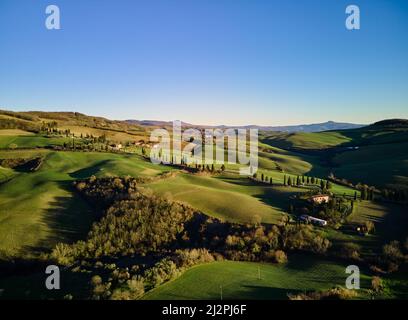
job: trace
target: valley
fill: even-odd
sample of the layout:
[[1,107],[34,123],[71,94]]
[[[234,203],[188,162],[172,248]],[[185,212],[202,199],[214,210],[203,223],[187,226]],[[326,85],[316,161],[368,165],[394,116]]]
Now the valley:
[[[149,142],[149,133],[156,128],[168,128],[166,124],[117,121],[75,113],[16,112],[0,111],[0,267],[6,271],[0,278],[0,287],[6,289],[0,298],[25,297],[27,284],[39,289],[31,291],[26,298],[51,298],[38,284],[43,263],[52,261],[67,262],[65,272],[74,285],[68,285],[57,297],[116,299],[122,298],[165,299],[218,299],[221,284],[226,299],[284,299],[302,292],[321,292],[344,286],[346,265],[356,263],[362,266],[362,289],[354,299],[406,297],[400,287],[406,288],[406,248],[408,220],[406,213],[408,194],[408,125],[406,120],[383,121],[369,126],[352,129],[320,132],[260,132],[258,172],[250,177],[239,176],[239,165],[216,165],[212,168],[171,164],[152,164],[148,156],[153,145]],[[134,241],[134,246],[119,254],[123,242],[107,241],[112,247],[106,248],[94,239],[93,228],[103,228],[107,213],[123,210],[136,213],[121,201],[134,201],[135,197],[155,206],[185,208],[194,218],[182,218],[167,244],[156,244],[162,233],[157,232],[148,251],[137,252],[139,238],[134,237],[146,226],[129,224],[130,229],[111,231]],[[299,224],[299,217],[305,214],[316,215],[328,221],[328,227]],[[331,201],[326,204],[310,204],[310,197],[322,193],[330,195]],[[371,283],[372,277],[381,277],[385,287],[381,292],[373,293]],[[161,268],[170,274],[159,281],[155,273]],[[11,265],[23,275],[19,279],[10,271]],[[121,191],[112,198],[104,198],[118,187]],[[89,185],[99,191],[97,198],[87,189]],[[355,230],[366,226],[370,229],[364,235]],[[199,245],[192,240],[206,232]],[[23,265],[34,265],[32,272],[26,271]],[[159,218],[165,225],[156,230],[167,230],[164,217]],[[207,222],[198,228],[194,219]],[[21,289],[13,288],[13,283],[21,282]],[[141,257],[147,257],[149,261],[140,263]],[[129,189],[119,188],[128,183]]]

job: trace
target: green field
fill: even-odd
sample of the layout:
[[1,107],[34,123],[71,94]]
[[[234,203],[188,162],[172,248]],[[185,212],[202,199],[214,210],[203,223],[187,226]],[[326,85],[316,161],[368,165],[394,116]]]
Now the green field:
[[348,137],[339,132],[331,131],[330,132],[308,133],[304,132],[288,133],[273,133],[266,136],[261,142],[272,145],[276,147],[283,148],[312,149],[323,149],[340,145],[351,141],[351,138]]
[[404,237],[408,228],[408,216],[406,213],[406,207],[397,204],[387,203],[375,203],[368,201],[361,201],[357,206],[353,213],[347,220],[350,223],[362,223],[365,221],[369,220],[375,223],[376,229],[376,236],[383,241],[389,241],[397,239],[404,240]]
[[14,145],[18,148],[37,148],[52,146],[61,146],[65,143],[72,143],[72,139],[65,137],[50,137],[39,135],[34,135],[0,135],[0,149],[5,149],[9,148]]
[[4,168],[0,166],[0,184],[5,182],[11,179],[11,178],[15,176],[15,174],[14,170],[8,168]]
[[[211,263],[190,268],[182,276],[155,289],[145,295],[144,299],[176,300],[201,299],[220,299],[222,285],[223,299],[287,299],[287,293],[297,294],[306,291],[326,290],[336,286],[344,286],[347,275],[345,271],[346,265],[336,262],[300,255],[289,256],[289,262],[285,265],[268,264],[264,263],[238,262],[227,261]],[[361,274],[361,289],[367,288],[370,278]]]
[[[71,187],[71,181],[92,176],[155,176],[172,168],[154,165],[136,155],[80,152],[58,152],[38,149],[36,150],[12,150],[0,152],[0,159],[24,157],[22,158],[44,157],[44,163],[39,171],[32,173],[16,172],[10,169],[0,168],[0,181],[7,182],[0,186],[0,252],[7,255],[15,255],[32,253],[45,248],[50,248],[58,241],[71,241],[85,234],[95,217],[88,205],[76,196]],[[261,221],[265,223],[276,223],[288,209],[290,202],[290,196],[307,191],[303,188],[281,186],[284,174],[275,170],[260,170],[274,179],[276,185],[261,184],[235,174],[225,174],[221,176],[195,175],[181,173],[173,177],[145,185],[160,194],[172,194],[175,200],[182,201],[209,215],[232,222],[246,222]],[[344,187],[334,185],[333,190],[340,193],[346,192],[351,195],[354,191]]]
[[[338,230],[330,228],[323,229],[323,231],[335,246],[346,242],[356,244],[359,246],[361,254],[368,256],[375,256],[381,254],[382,247],[384,244],[393,240],[405,241],[406,235],[406,231],[408,228],[408,218],[405,207],[397,204],[387,203],[375,203],[368,201],[359,201],[355,203],[355,208],[352,214],[348,216],[342,228]],[[367,221],[374,222],[375,228],[375,233],[368,235],[361,235],[354,231],[355,227],[362,224]]]
[[289,204],[289,196],[305,191],[299,188],[288,188],[281,186],[274,186],[264,185],[251,181],[247,178],[234,175],[227,175],[216,177],[184,174],[180,174],[175,177],[145,185],[160,194],[171,194],[175,200],[186,202],[195,208],[205,213],[215,217],[233,222],[251,222],[256,214],[260,217],[262,222],[269,223],[276,223],[288,208]]
[[361,147],[357,150],[350,151],[339,154],[334,157],[334,161],[338,166],[333,170],[336,176],[345,178],[355,183],[362,182],[383,187],[402,187],[406,188],[408,185],[408,160],[407,158],[408,142],[402,143],[394,143],[378,145],[365,146]]
[[[405,124],[396,124],[392,127],[379,124],[357,129],[332,131],[313,133],[306,133],[302,132],[292,133],[265,133],[261,135],[262,146],[269,145],[273,151],[270,155],[260,152],[260,165],[266,169],[273,169],[273,163],[267,159],[279,161],[279,157],[289,162],[288,166],[283,160],[281,167],[290,173],[305,174],[325,177],[332,171],[337,177],[344,178],[356,184],[359,182],[380,187],[395,188],[408,188],[408,160],[407,156],[408,144],[408,130]],[[326,162],[330,156],[331,167],[321,165],[322,157]],[[282,149],[288,151],[289,155],[284,154]],[[302,153],[294,153],[294,149]]]
[[38,171],[33,173],[15,172],[2,168],[0,174],[13,174],[14,178],[0,186],[0,252],[7,255],[29,254],[45,248],[51,248],[56,242],[73,240],[86,234],[95,217],[88,205],[76,195],[71,186],[71,182],[80,178],[86,178],[92,175],[101,176],[125,175],[142,176],[153,176],[170,169],[168,168],[154,165],[136,156],[101,153],[67,152],[51,152],[25,151],[21,154],[17,151],[8,152],[4,151],[0,153],[0,158],[35,155],[42,154],[45,158],[44,163]]
[[319,132],[314,133],[302,132],[289,133],[281,132],[264,132],[261,137],[262,143],[284,149],[292,149],[309,150],[307,149],[319,150],[342,146],[353,146],[382,145],[396,143],[403,143],[408,141],[408,132],[406,123],[402,124],[397,122],[393,125],[376,124],[356,129]]
[[[28,131],[17,129],[1,129],[0,132],[0,136],[9,136],[13,137],[22,136],[32,136],[35,134],[33,133]],[[1,120],[1,116],[0,118]]]
[[[176,171],[174,175],[161,179],[155,179],[143,185],[156,193],[188,204],[200,212],[225,221],[240,223],[254,222],[277,223],[293,202],[293,196],[318,188],[318,184],[293,187],[283,185],[284,177],[290,177],[293,183],[303,175],[323,179],[332,171],[336,177],[381,187],[408,188],[408,138],[406,129],[371,126],[365,128],[314,133],[293,133],[271,132],[261,134],[257,181],[238,175],[239,164],[227,164],[223,173],[190,173],[171,166],[155,165],[140,156],[141,147],[133,144],[125,149],[129,153],[119,152],[58,151],[48,148],[72,142],[72,138],[34,133],[22,130],[31,122],[38,127],[44,121],[56,121],[59,129],[69,129],[76,134],[75,142],[81,143],[80,135],[107,136],[111,142],[132,141],[146,138],[150,129],[119,122],[72,113],[51,114],[32,113],[22,115],[35,120],[21,120],[20,128],[0,129],[0,159],[17,158],[31,159],[41,157],[44,161],[38,171],[30,172],[0,167],[0,259],[21,258],[37,258],[39,253],[46,252],[59,242],[69,243],[85,237],[98,213],[73,190],[72,182],[94,175],[98,177],[115,176],[154,177],[168,171]],[[219,299],[222,290],[224,299],[286,299],[288,293],[297,293],[309,290],[325,290],[344,283],[346,276],[344,262],[323,259],[321,256],[290,254],[287,265],[226,261],[196,266],[184,272],[180,277],[153,290],[145,295],[144,299]],[[363,256],[380,255],[383,243],[393,240],[405,241],[408,222],[405,205],[385,202],[357,201],[353,212],[339,228],[329,227],[315,229],[329,238],[335,248],[345,242],[359,244]],[[42,274],[35,273],[20,277],[0,278],[0,288],[5,287],[11,296],[19,297],[39,280],[38,291],[27,295],[49,297],[42,287]],[[398,273],[394,278],[386,276],[389,297],[402,295],[408,281]],[[73,282],[68,289],[75,292],[75,286],[88,285],[90,275],[70,273],[67,277]],[[375,234],[363,236],[353,232],[355,226],[368,221],[375,222]],[[354,196],[355,189],[333,183],[330,191],[338,195]],[[259,181],[262,176],[273,179],[273,185]],[[363,274],[363,289],[369,286],[369,277]],[[0,116],[0,120],[5,121],[14,117],[8,114]],[[86,297],[86,289],[82,288],[75,293]]]
[[260,143],[261,150],[259,152],[259,167],[265,169],[269,170],[273,170],[277,169],[277,165],[285,172],[300,174],[306,174],[312,171],[314,174],[321,173],[326,173],[322,167],[321,169],[319,158],[316,156],[307,155],[294,152],[275,147],[262,143]]
[[[40,156],[45,158],[44,163],[39,171],[32,173],[17,172],[6,168],[0,169],[0,179],[4,182],[13,177],[13,179],[0,186],[0,251],[6,254],[26,253],[45,247],[51,247],[56,241],[68,241],[86,233],[94,217],[89,207],[72,192],[70,182],[76,179],[86,178],[92,175],[101,176],[154,176],[171,169],[169,167],[157,166],[134,155],[79,152],[57,152],[38,149],[36,150],[14,150],[0,152],[0,158],[30,158]],[[146,185],[161,194],[171,193],[175,199],[186,202],[202,212],[225,220],[239,222],[250,222],[255,219],[267,223],[276,223],[289,206],[289,197],[294,194],[305,191],[304,189],[265,185],[251,181],[246,178],[231,174],[218,177],[195,175],[182,173],[174,177]],[[274,170],[267,173],[279,184],[283,178],[283,174]]]

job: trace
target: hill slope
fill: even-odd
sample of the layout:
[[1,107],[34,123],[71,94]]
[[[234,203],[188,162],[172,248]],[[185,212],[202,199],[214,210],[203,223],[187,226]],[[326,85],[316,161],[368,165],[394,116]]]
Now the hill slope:
[[320,157],[322,162],[326,162],[327,174],[332,171],[338,178],[345,178],[355,183],[360,182],[382,187],[397,188],[408,188],[408,120],[398,119],[391,119],[378,122],[366,127],[348,130],[329,131],[317,133],[266,133],[260,138],[264,144],[302,154],[306,157],[314,155]]
[[[325,260],[318,260],[305,256],[290,256],[289,263],[285,266],[262,263],[238,262],[226,261],[197,266],[190,269],[177,279],[161,286],[147,294],[144,299],[174,300],[179,299],[220,299],[220,286],[222,286],[223,299],[255,299],[286,300],[289,293],[295,294],[309,290],[326,290],[336,286],[344,286],[345,278],[345,266]],[[367,276],[362,275],[361,288],[367,288],[369,282]]]

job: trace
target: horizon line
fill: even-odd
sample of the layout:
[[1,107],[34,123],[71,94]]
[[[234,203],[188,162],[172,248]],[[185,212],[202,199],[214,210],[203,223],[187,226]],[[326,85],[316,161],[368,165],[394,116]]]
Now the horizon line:
[[125,122],[127,121],[166,122],[170,123],[174,121],[180,121],[183,123],[190,125],[213,127],[218,127],[222,126],[229,127],[243,127],[247,126],[266,127],[280,127],[301,126],[305,126],[319,124],[329,123],[331,122],[339,124],[348,124],[366,126],[373,124],[377,122],[385,120],[404,119],[408,119],[403,117],[395,117],[381,118],[370,122],[362,123],[352,122],[344,120],[329,120],[321,121],[317,120],[313,122],[302,122],[287,124],[258,124],[250,123],[238,125],[239,124],[224,124],[226,123],[218,124],[202,124],[192,123],[196,121],[186,121],[178,119],[167,120],[155,119],[140,119],[128,117],[124,118],[114,118],[107,115],[98,115],[88,114],[83,112],[77,111],[68,111],[60,110],[56,111],[46,110],[48,111],[28,109],[17,111],[10,109],[0,107],[0,110],[7,111],[15,112],[17,113],[22,112],[28,113],[32,112],[55,113],[79,113],[89,117],[97,117],[102,118],[113,121],[120,121]]

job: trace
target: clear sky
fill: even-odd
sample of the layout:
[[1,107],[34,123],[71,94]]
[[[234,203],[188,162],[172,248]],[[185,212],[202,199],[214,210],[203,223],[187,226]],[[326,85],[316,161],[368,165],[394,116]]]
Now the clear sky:
[[[328,120],[368,123],[385,118],[398,117],[408,118],[408,1],[403,0],[173,0],[0,0],[0,108],[15,110],[75,111],[117,119],[134,119],[181,120],[198,124],[245,124],[278,125],[321,122]],[[351,32],[345,28],[345,7],[350,4],[358,4],[361,11],[361,30]],[[57,4],[61,11],[61,30],[51,31],[45,28],[45,7],[51,4]]]

